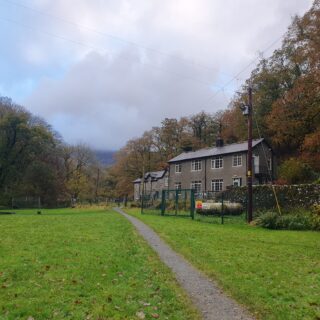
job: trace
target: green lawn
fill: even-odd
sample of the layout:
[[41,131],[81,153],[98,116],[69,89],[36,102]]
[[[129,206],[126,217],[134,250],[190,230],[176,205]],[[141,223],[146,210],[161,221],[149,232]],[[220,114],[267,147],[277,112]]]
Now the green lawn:
[[149,225],[178,252],[210,277],[218,281],[223,288],[238,301],[246,306],[261,319],[320,319],[320,232],[275,231],[239,224],[229,224],[221,225],[205,223],[174,217],[165,217],[139,214],[139,209],[129,209],[128,212],[136,216]]
[[199,319],[199,317],[169,271],[123,217],[115,213],[97,209],[90,210],[86,209],[62,209],[57,210],[43,210],[41,215],[37,215],[35,210],[18,211],[17,214],[8,216],[0,215],[0,319],[83,319],[142,319],[144,314],[146,319]]

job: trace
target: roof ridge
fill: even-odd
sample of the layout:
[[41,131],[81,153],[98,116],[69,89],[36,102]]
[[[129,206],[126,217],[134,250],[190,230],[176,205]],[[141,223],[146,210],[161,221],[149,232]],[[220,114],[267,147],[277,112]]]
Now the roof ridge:
[[[183,152],[180,154],[184,153],[188,154],[186,153],[196,152],[202,150],[208,150],[216,148],[221,148],[232,145],[237,144],[241,144],[247,142],[247,140],[243,140],[239,142],[235,142],[224,145],[221,147],[215,147],[217,146],[210,147],[206,147],[192,151],[187,152]],[[264,140],[264,138],[259,138],[257,139],[252,139],[252,141]]]
[[[220,155],[237,152],[242,152],[246,150],[247,150],[246,141],[247,143],[246,139],[245,141],[237,142],[230,144],[225,145],[221,147],[208,147],[192,151],[193,152],[184,152],[169,160],[167,161],[170,162],[174,162],[178,161],[189,160],[199,158],[209,157],[211,156]],[[257,139],[253,139],[254,144],[253,147],[254,147],[260,143],[264,140],[264,138],[261,138]]]

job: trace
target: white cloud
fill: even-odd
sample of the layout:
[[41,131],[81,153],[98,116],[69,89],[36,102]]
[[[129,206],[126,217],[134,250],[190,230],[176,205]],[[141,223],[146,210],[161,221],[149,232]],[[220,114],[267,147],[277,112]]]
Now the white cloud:
[[[44,80],[27,102],[32,111],[50,120],[67,140],[73,143],[79,140],[90,144],[97,148],[117,148],[125,143],[130,137],[139,135],[145,130],[159,124],[164,117],[177,117],[190,114],[201,110],[201,102],[211,94],[209,87],[192,80],[195,73],[192,67],[186,67],[167,58],[158,63],[156,68],[145,60],[153,60],[148,56],[144,56],[143,63],[139,53],[126,50],[114,58],[96,53],[88,54],[85,59],[74,66],[62,80]],[[211,106],[211,111],[217,110],[217,106]],[[181,74],[187,74],[185,78],[181,78]]]
[[[3,34],[9,40],[2,60],[13,67],[8,77],[10,83],[0,75],[0,87],[18,86],[32,78],[32,83],[39,83],[31,94],[23,101],[30,110],[41,115],[54,124],[68,142],[84,141],[98,148],[118,148],[128,139],[158,124],[165,117],[177,117],[190,114],[204,109],[212,112],[225,107],[232,92],[242,82],[236,81],[210,101],[206,102],[214,90],[214,86],[221,86],[246,65],[262,50],[286,31],[293,15],[303,13],[310,7],[312,0],[293,0],[289,1],[275,0],[201,0],[131,1],[127,0],[87,1],[83,0],[69,1],[29,0],[27,5],[50,15],[43,15],[25,8],[8,5],[5,12],[8,16],[33,27],[33,31],[16,26],[13,32],[14,36]],[[248,76],[250,69],[242,74],[242,79]],[[264,54],[269,55],[276,46]],[[52,15],[64,18],[54,19]],[[145,46],[154,50],[144,50]],[[17,91],[11,88],[9,92]]]

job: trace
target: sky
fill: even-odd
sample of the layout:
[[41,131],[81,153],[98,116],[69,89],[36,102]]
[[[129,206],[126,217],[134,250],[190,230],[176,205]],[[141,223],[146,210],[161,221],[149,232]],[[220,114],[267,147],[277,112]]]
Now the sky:
[[164,118],[188,116],[204,110],[211,113],[226,109],[233,95],[241,86],[261,57],[269,57],[281,44],[281,39],[296,14],[301,15],[311,7],[312,0],[130,0],[0,0],[0,96],[7,96],[25,107],[34,114],[43,118],[70,144],[83,143],[100,150],[116,150],[122,147],[129,139],[140,136],[144,131],[160,125]]

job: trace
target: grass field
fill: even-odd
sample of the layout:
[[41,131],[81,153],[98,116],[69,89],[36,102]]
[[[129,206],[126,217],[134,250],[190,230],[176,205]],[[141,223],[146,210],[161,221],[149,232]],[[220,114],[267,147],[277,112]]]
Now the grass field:
[[264,319],[295,319],[320,319],[320,232],[275,231],[239,224],[227,224],[223,225],[204,223],[181,218],[146,215],[141,215],[139,209],[129,209],[129,213],[139,218],[150,226],[168,243],[178,252],[210,277],[218,281],[225,290],[238,301],[243,304],[259,318]]
[[199,319],[198,313],[190,306],[190,302],[178,286],[169,271],[136,233],[130,223],[116,213],[99,210],[60,209],[58,210],[43,210],[41,215],[37,215],[35,210],[21,211],[9,216],[0,215],[0,319],[122,319],[164,319]]

